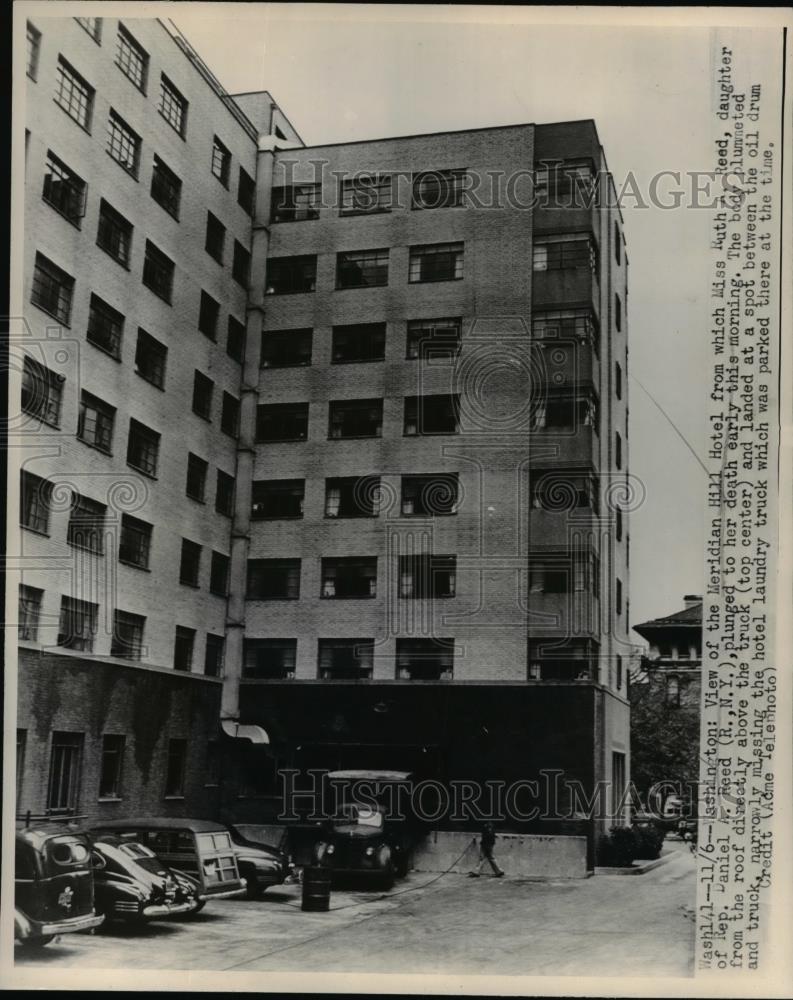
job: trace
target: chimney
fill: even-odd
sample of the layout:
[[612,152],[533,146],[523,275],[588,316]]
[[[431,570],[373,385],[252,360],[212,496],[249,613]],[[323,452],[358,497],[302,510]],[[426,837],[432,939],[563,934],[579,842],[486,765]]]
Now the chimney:
[[684,596],[684,603],[685,609],[689,609],[695,606],[702,604],[703,600],[702,595],[693,595],[689,594]]

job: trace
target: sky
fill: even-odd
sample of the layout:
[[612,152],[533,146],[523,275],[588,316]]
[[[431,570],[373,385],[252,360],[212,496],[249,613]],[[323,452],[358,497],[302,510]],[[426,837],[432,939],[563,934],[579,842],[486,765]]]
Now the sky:
[[[308,145],[515,123],[594,119],[618,190],[634,178],[645,202],[652,178],[663,171],[700,172],[712,168],[710,88],[712,35],[709,28],[603,27],[523,23],[525,8],[475,8],[252,4],[230,5],[176,4],[171,18],[230,93],[268,89]],[[622,205],[629,262],[629,338],[630,470],[647,492],[643,503],[631,516],[631,621],[637,623],[679,610],[684,593],[702,594],[705,473],[697,458],[705,459],[706,419],[704,377],[708,340],[708,257],[710,213],[701,209],[646,207],[626,195]],[[667,176],[657,188],[669,205],[675,181]]]

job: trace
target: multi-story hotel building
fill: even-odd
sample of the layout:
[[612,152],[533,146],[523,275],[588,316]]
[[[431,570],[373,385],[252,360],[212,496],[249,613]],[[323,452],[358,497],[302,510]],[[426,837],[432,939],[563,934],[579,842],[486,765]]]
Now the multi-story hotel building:
[[613,779],[612,813],[627,778],[628,719],[623,658],[628,656],[628,439],[627,256],[603,153],[592,121],[502,127],[307,148],[267,93],[228,96],[175,29],[156,20],[47,19],[27,25],[23,324],[11,343],[22,384],[21,408],[11,426],[20,459],[18,809],[108,816],[136,812],[270,816],[279,768],[388,767],[442,779],[517,781],[556,769],[588,789]]

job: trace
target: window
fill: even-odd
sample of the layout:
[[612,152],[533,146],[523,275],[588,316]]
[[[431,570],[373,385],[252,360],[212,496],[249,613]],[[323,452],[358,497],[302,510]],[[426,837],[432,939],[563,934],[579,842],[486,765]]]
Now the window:
[[145,95],[148,69],[149,56],[123,25],[119,24],[118,29],[116,57],[115,62],[124,74]]
[[93,293],[90,300],[87,334],[87,341],[117,360],[120,359],[124,320],[124,316]]
[[163,388],[167,355],[167,347],[158,341],[144,330],[139,327],[136,348],[135,360],[136,370],[139,375],[159,388]]
[[314,291],[316,280],[316,254],[290,257],[272,258],[267,262],[267,277],[265,294],[291,294]]
[[619,432],[615,430],[615,462],[617,470],[622,468],[622,439]]
[[279,680],[294,678],[295,672],[297,639],[244,639],[244,654],[243,677],[250,679]]
[[341,180],[339,216],[343,216],[391,211],[392,203],[392,181],[390,175],[359,175]]
[[102,744],[102,753],[98,795],[100,799],[119,799],[121,792],[121,784],[125,743],[125,737],[121,735],[114,735],[104,734]]
[[247,599],[254,600],[299,599],[301,563],[301,559],[249,559],[247,569]]
[[597,265],[596,248],[593,240],[588,236],[571,234],[567,236],[537,236],[534,241],[533,252],[533,272],[568,269],[588,268],[593,274],[597,275]]
[[214,385],[214,381],[196,369],[194,373],[194,380],[192,404],[193,412],[206,420],[211,420],[211,408]]
[[226,231],[225,227],[213,213],[208,212],[206,230],[205,249],[219,264],[223,264],[224,248]]
[[412,320],[407,323],[407,341],[406,358],[411,359],[422,358],[435,359],[444,356],[454,356],[460,351],[462,323],[461,318]]
[[311,365],[313,331],[310,327],[290,330],[262,331],[261,358],[261,367],[266,368]]
[[593,552],[575,553],[572,559],[569,554],[549,554],[535,557],[531,562],[529,568],[529,594],[566,594],[576,592],[587,592],[599,597],[599,562]]
[[169,739],[164,797],[180,798],[184,796],[185,771],[187,751],[187,739]]
[[158,111],[173,129],[183,138],[185,134],[188,103],[179,91],[164,74],[161,74],[161,87]]
[[666,703],[671,707],[680,708],[680,681],[678,675],[669,675],[666,680]]
[[256,519],[291,519],[303,517],[303,506],[305,487],[305,479],[285,479],[258,481],[254,482],[252,488],[252,503],[251,518]]
[[104,526],[106,511],[106,505],[74,492],[68,526],[67,540],[70,545],[86,549],[97,555],[104,555]]
[[388,273],[389,253],[388,249],[352,251],[337,254],[337,268],[336,285],[337,289],[342,289],[373,286],[383,286],[388,284]]
[[219,596],[226,597],[228,593],[229,563],[229,556],[213,551],[211,556],[210,571],[210,592],[215,595]]
[[532,335],[535,340],[542,340],[556,338],[573,340],[591,345],[597,353],[599,343],[599,336],[598,325],[590,309],[573,309],[538,313],[533,315],[532,322]]
[[114,160],[136,179],[138,175],[141,139],[112,108],[109,117],[107,151]]
[[228,393],[224,391],[222,399],[221,420],[221,430],[228,435],[232,437],[236,437],[238,433],[239,421],[239,400]]
[[80,24],[93,40],[99,44],[101,39],[102,18],[94,17],[76,17],[75,20]]
[[377,557],[355,557],[323,558],[321,562],[322,570],[321,597],[338,599],[357,598],[376,598],[377,566]]
[[47,794],[47,813],[67,813],[76,811],[81,773],[83,734],[71,732],[53,732]]
[[615,685],[618,691],[622,688],[623,678],[623,662],[621,654],[616,654],[616,674]]
[[47,153],[42,199],[78,228],[80,228],[80,219],[85,215],[86,183],[51,151]]
[[[591,207],[593,203],[592,196],[596,188],[597,180],[593,162],[589,160],[572,160],[563,162],[556,160],[548,160],[535,164],[535,194],[540,195],[552,195],[555,203],[552,207]],[[540,207],[547,207],[547,203],[543,201]]]
[[466,174],[466,170],[444,170],[424,172],[413,176],[412,195],[412,209],[431,209],[447,207],[460,207],[463,203],[464,186]]
[[623,513],[621,508],[617,507],[615,510],[615,523],[616,537],[617,541],[621,541],[623,534]]
[[21,405],[23,412],[53,427],[58,427],[60,415],[64,377],[25,355],[22,377]]
[[201,555],[202,547],[198,544],[186,539],[182,539],[180,563],[180,583],[197,588],[199,585],[199,579]]
[[215,511],[229,517],[233,514],[234,483],[235,483],[234,477],[226,473],[221,470],[217,470],[215,504]]
[[114,615],[113,632],[110,655],[134,661],[140,661],[142,656],[145,617],[116,609]]
[[396,639],[396,674],[398,679],[417,680],[447,680],[453,678],[454,658],[454,640],[450,638],[439,638],[435,639]]
[[457,473],[447,474],[442,473],[427,475],[412,475],[402,476],[401,485],[401,513],[405,516],[446,516],[456,513],[459,500],[459,482]]
[[18,636],[19,640],[35,642],[38,638],[38,628],[43,594],[43,590],[25,585],[20,585],[18,595]]
[[221,677],[223,673],[225,637],[207,632],[205,648],[204,675],[212,677]]
[[308,431],[309,403],[286,403],[284,404],[260,404],[257,408],[257,419],[256,438],[257,442],[293,441],[306,440]]
[[404,397],[404,432],[405,436],[440,434],[457,434],[459,430],[459,395],[432,395]]
[[249,216],[253,216],[255,205],[255,180],[240,166],[238,178],[238,188],[237,199],[238,203]]
[[199,502],[203,503],[204,499],[208,467],[208,463],[192,453],[188,453],[188,457],[186,487],[186,495],[190,498]]
[[271,209],[271,222],[289,222],[318,219],[321,200],[321,185],[317,183],[275,187],[272,192]]
[[156,477],[160,434],[131,418],[129,429],[127,455],[127,464],[152,477]]
[[93,650],[94,637],[97,630],[98,605],[63,596],[61,602],[57,646],[80,651],[89,652]]
[[363,476],[361,477],[342,477],[326,479],[325,508],[325,516],[329,518],[344,518],[377,517],[379,512],[380,494],[380,476]]
[[622,582],[618,577],[615,582],[615,604],[616,612],[618,615],[622,614],[623,608],[623,587]]
[[231,153],[219,139],[216,135],[213,140],[211,163],[211,173],[222,183],[224,187],[228,188],[231,162]]
[[620,297],[616,292],[614,297],[615,319],[615,324],[617,332],[621,331],[622,323],[622,306]]
[[150,193],[152,198],[175,219],[179,218],[182,183],[181,179],[169,168],[159,156],[154,155]]
[[212,340],[215,341],[217,336],[217,331],[220,309],[220,304],[206,292],[202,290],[200,298],[200,304],[198,326],[199,330]]
[[617,399],[622,399],[622,366],[617,362],[615,362],[615,392]]
[[232,271],[232,276],[243,288],[247,288],[249,280],[251,256],[249,252],[242,244],[235,240],[234,245]]
[[113,208],[109,203],[102,199],[100,203],[100,208],[97,238],[97,245],[108,253],[112,258],[125,267],[129,268],[133,228],[132,224]]
[[332,352],[331,359],[332,363],[342,363],[380,361],[384,359],[385,353],[386,323],[364,323],[339,326],[334,326],[332,333]]
[[591,427],[594,432],[598,434],[598,399],[593,389],[574,391],[549,388],[544,398],[538,399],[531,413],[531,426],[533,430],[547,429],[573,431],[585,427]]
[[59,55],[57,68],[55,102],[75,121],[87,131],[90,131],[95,90],[87,82],[63,57]]
[[52,483],[28,471],[20,470],[20,524],[24,527],[42,534],[47,534],[49,525],[49,515],[52,504]]
[[423,554],[414,556],[400,556],[400,597],[419,599],[454,598],[456,589],[456,557],[445,555],[429,555]]
[[74,279],[42,254],[37,252],[35,260],[31,299],[32,303],[65,325],[69,325],[74,284]]
[[549,469],[545,470],[538,469],[531,472],[531,503],[533,509],[564,512],[574,509],[589,509],[597,513],[599,509],[598,482],[592,472],[586,471]]
[[621,235],[618,223],[615,221],[613,226],[614,230],[614,238],[615,258],[618,265],[621,263],[621,246],[622,242]]
[[125,513],[122,516],[118,558],[121,562],[144,569],[148,569],[149,565],[152,531],[152,525]]
[[454,280],[459,280],[463,278],[464,244],[460,242],[455,243],[415,246],[411,247],[409,253],[409,283]]
[[77,435],[79,439],[90,446],[111,454],[113,431],[116,409],[83,389],[81,396]]
[[245,325],[234,317],[228,316],[227,332],[226,353],[234,360],[241,364],[244,359],[245,337]]
[[377,437],[381,437],[383,403],[382,399],[353,400],[331,401],[329,405],[329,428],[328,435],[330,439]]
[[320,639],[318,643],[318,676],[324,680],[346,680],[367,679],[372,677],[374,653],[374,638],[364,638],[362,639]]
[[143,283],[158,296],[170,304],[172,297],[174,270],[174,262],[147,239],[146,243],[143,272]]
[[27,74],[32,80],[36,80],[40,50],[41,32],[28,20],[26,34],[26,70]]

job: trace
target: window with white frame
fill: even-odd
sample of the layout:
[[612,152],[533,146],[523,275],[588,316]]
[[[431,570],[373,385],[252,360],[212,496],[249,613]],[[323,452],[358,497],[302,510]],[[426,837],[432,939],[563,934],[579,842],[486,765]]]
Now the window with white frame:
[[59,55],[56,73],[56,83],[55,102],[76,122],[87,131],[90,130],[95,90],[63,57]]

